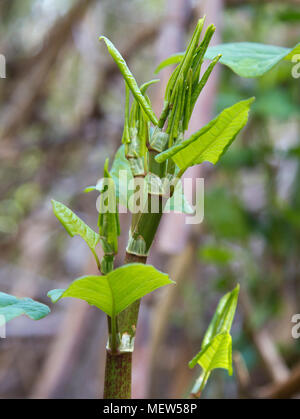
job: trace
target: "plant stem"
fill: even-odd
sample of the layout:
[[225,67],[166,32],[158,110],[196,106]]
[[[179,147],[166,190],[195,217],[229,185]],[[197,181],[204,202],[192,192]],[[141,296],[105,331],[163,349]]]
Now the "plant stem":
[[[118,324],[119,330],[121,337],[125,333],[133,339],[135,335],[137,324],[139,310],[140,304],[140,300],[133,303],[118,316]],[[125,261],[124,259],[124,264],[135,263],[141,263],[146,264],[147,258],[146,256],[142,256],[131,254],[126,252]]]
[[210,374],[210,372],[203,371],[199,377],[196,381],[191,392],[190,397],[190,398],[199,399],[205,386]]
[[118,352],[118,344],[117,325],[116,316],[112,317],[110,323],[111,327],[110,340],[110,349],[112,354]]
[[104,386],[104,399],[131,399],[131,378],[132,356],[132,352],[122,353],[112,353],[109,349],[106,352],[105,385]]
[[[106,351],[105,381],[104,382],[104,399],[131,399],[131,383],[132,361],[132,352],[122,352],[122,346],[120,350],[114,351],[110,349]],[[129,335],[132,342],[132,350],[133,348],[133,341],[137,323],[140,301],[136,301],[119,315],[115,321],[118,320],[118,331],[120,332],[120,336],[125,335]],[[146,257],[126,253],[125,259],[124,263],[141,263],[145,264],[147,259]],[[113,318],[110,323],[112,336],[114,335],[113,330]],[[120,347],[120,342],[118,342],[116,347]]]
[[[134,339],[136,331],[140,304],[140,300],[137,300],[117,316],[117,325],[120,338],[117,344],[118,351],[107,351],[104,391],[104,398],[131,398],[131,382],[132,360],[132,354],[134,347]],[[167,199],[163,196],[159,196],[158,212],[152,212],[152,198],[150,193],[148,196],[146,211],[132,218],[131,233],[133,238],[136,239],[142,238],[145,244],[145,252],[148,253],[159,225]],[[157,176],[161,178],[165,176],[166,170],[166,163],[160,165],[155,161],[155,157],[158,152],[154,150],[149,149],[149,171]],[[141,263],[146,264],[147,260],[147,256],[133,252],[126,252],[124,264],[135,263]],[[113,327],[112,321],[110,326]]]

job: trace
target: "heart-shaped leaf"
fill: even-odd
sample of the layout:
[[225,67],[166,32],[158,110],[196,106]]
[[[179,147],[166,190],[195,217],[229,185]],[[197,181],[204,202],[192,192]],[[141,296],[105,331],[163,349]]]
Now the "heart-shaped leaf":
[[97,307],[111,317],[114,317],[134,302],[149,293],[162,286],[174,283],[169,278],[167,274],[162,273],[150,265],[136,264],[129,264],[113,270],[104,276],[85,276],[76,280],[65,290],[52,290],[47,294],[55,304],[60,298],[70,297],[79,298]]
[[21,315],[25,315],[34,320],[38,320],[44,317],[50,313],[50,309],[47,305],[37,302],[29,298],[18,298],[14,296],[1,292],[0,293],[0,327],[4,323],[9,321]]
[[241,101],[230,107],[225,109],[215,118],[189,138],[157,155],[156,159],[160,164],[170,157],[183,172],[189,167],[208,161],[215,164],[225,152],[240,131],[247,123],[250,106],[254,99],[253,97],[247,100]]

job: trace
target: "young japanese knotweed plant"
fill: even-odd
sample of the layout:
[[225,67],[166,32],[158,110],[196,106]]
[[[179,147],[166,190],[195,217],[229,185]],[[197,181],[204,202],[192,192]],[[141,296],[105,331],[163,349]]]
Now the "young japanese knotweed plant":
[[203,390],[212,371],[213,370],[219,368],[226,369],[231,376],[232,374],[232,340],[230,332],[237,305],[239,290],[239,285],[237,285],[235,289],[222,297],[218,305],[215,313],[204,336],[202,343],[200,352],[190,361],[189,366],[190,368],[194,368],[197,364],[201,366],[202,371],[199,377],[196,381],[191,392],[191,398],[200,398],[202,390]]
[[[152,80],[139,86],[123,58],[111,41],[104,36],[100,37],[118,67],[125,81],[125,117],[122,143],[115,156],[110,171],[108,159],[105,163],[103,177],[94,187],[88,187],[87,191],[95,189],[101,193],[98,202],[99,217],[98,222],[99,232],[95,232],[63,204],[53,200],[54,213],[71,236],[80,235],[86,242],[94,256],[101,275],[84,276],[72,282],[67,289],[49,291],[49,295],[54,303],[62,298],[71,297],[82,299],[104,311],[108,317],[108,339],[104,388],[104,398],[131,398],[131,375],[132,355],[139,311],[140,299],[157,288],[173,283],[168,275],[160,272],[152,266],[146,265],[147,257],[163,213],[167,209],[191,213],[192,209],[184,197],[180,179],[188,168],[206,161],[216,164],[247,122],[249,110],[254,98],[245,99],[224,110],[209,123],[186,139],[185,135],[196,102],[217,62],[221,62],[243,77],[255,77],[267,71],[278,62],[293,53],[290,49],[247,43],[221,45],[210,48],[209,44],[215,30],[214,25],[209,25],[201,39],[204,20],[200,18],[185,52],[168,58],[159,66],[158,70],[168,65],[177,64],[167,84],[162,112],[159,118],[155,115],[146,89],[159,80]],[[124,265],[114,270],[114,258],[118,251],[118,236],[120,232],[118,212],[119,204],[128,208],[133,213]],[[222,328],[205,338],[205,344],[197,360],[205,371],[198,389],[203,388],[210,372],[218,363],[215,358],[211,365],[206,365],[203,351],[215,353],[223,342],[228,347],[228,322],[226,328]],[[98,257],[96,247],[100,241],[104,255],[101,262]],[[200,70],[205,59],[212,60],[205,71]]]

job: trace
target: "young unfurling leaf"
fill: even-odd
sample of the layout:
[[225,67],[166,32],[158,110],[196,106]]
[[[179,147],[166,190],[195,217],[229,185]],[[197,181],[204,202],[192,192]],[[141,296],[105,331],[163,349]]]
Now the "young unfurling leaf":
[[198,364],[202,367],[202,372],[191,393],[199,397],[213,369],[220,368],[227,369],[230,375],[232,375],[232,342],[230,332],[237,305],[239,290],[239,284],[235,289],[222,297],[219,303],[215,313],[202,341],[201,350],[189,363],[190,368],[192,368]]
[[162,128],[166,120],[168,120],[166,132],[169,134],[169,146],[173,145],[173,142],[183,138],[183,132],[187,127],[190,116],[191,106],[190,106],[192,86],[193,80],[199,75],[202,61],[201,56],[199,59],[199,49],[202,44],[198,46],[199,41],[204,22],[204,19],[199,19],[191,40],[180,63],[173,72],[166,89],[165,100],[165,106],[158,124],[159,128]]
[[52,290],[47,294],[55,304],[60,298],[71,297],[81,299],[97,307],[108,315],[113,318],[135,301],[158,288],[174,282],[169,279],[167,274],[162,273],[150,265],[136,264],[128,264],[112,271],[104,276],[85,276],[76,280],[65,290]]
[[180,52],[173,54],[161,62],[157,67],[154,72],[156,74],[160,72],[163,69],[169,66],[180,63],[183,57],[184,53]]
[[189,138],[157,155],[156,160],[160,163],[169,158],[173,160],[182,171],[185,171],[188,167],[199,164],[205,161],[215,164],[226,151],[229,146],[243,127],[247,123],[250,106],[254,98],[239,102],[223,111],[213,120],[194,134]]
[[135,79],[128,67],[123,57],[122,56],[110,40],[104,36],[101,36],[99,39],[105,42],[109,52],[119,68],[127,84],[136,100],[140,105],[145,113],[154,125],[157,125],[158,121],[150,105],[145,98],[141,92]]
[[53,210],[54,214],[65,228],[71,237],[78,235],[82,237],[89,247],[93,254],[96,260],[98,267],[100,263],[96,254],[95,248],[100,239],[100,235],[95,232],[82,220],[67,207],[63,204],[57,201],[52,200]]

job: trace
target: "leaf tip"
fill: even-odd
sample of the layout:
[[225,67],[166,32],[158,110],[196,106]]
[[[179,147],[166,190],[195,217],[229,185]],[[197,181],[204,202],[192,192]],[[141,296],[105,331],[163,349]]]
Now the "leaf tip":
[[52,303],[56,303],[62,296],[65,291],[64,289],[52,289],[54,290],[50,290],[47,294],[47,297],[50,298],[50,299]]
[[254,97],[253,95],[251,98],[250,97],[248,101],[249,103],[250,106],[256,99],[255,95]]
[[104,175],[105,177],[109,177],[109,158],[106,158],[104,165]]
[[203,15],[203,17],[199,19],[198,18],[197,26],[200,25],[204,24],[204,23],[206,19],[206,15]]
[[193,361],[189,361],[188,365],[191,370],[194,366],[195,365],[191,362]]
[[90,186],[86,187],[83,191],[83,193],[88,193],[96,189],[96,186]]

